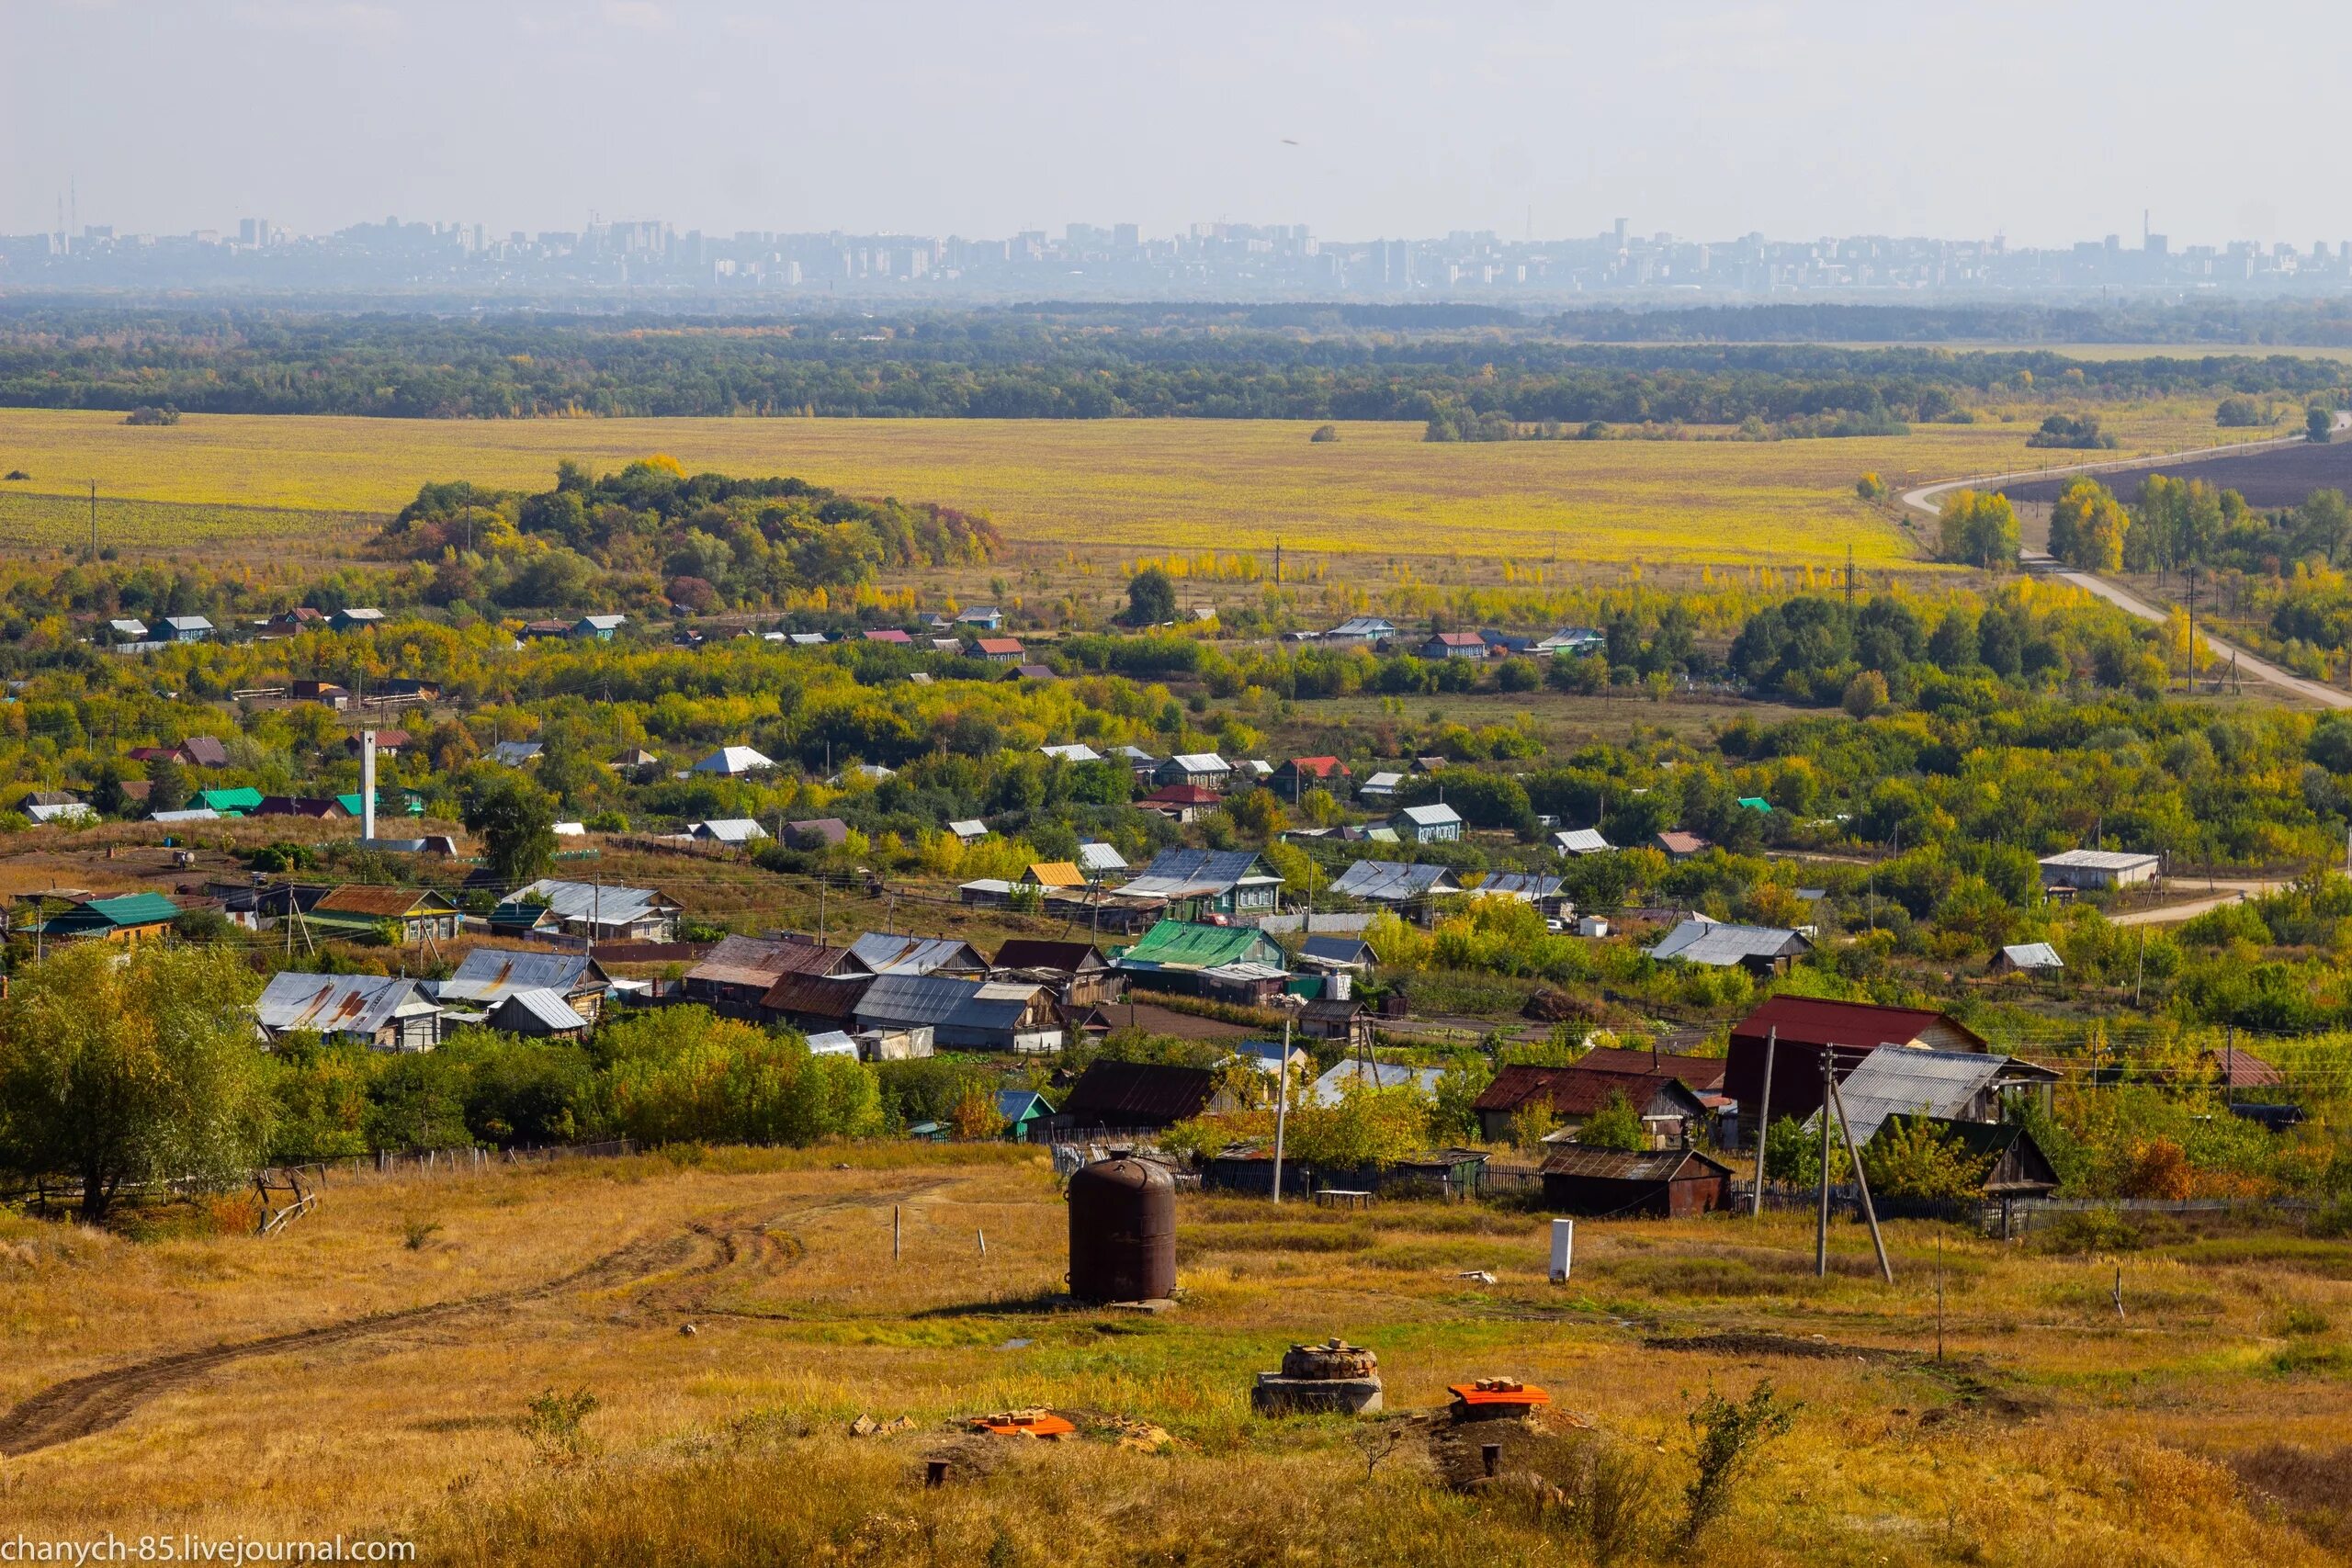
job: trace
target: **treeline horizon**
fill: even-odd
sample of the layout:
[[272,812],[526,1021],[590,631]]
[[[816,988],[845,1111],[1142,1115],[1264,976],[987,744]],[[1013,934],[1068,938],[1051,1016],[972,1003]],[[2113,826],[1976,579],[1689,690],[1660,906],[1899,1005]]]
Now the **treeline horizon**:
[[[1190,418],[1426,421],[1457,411],[1523,423],[1731,424],[1845,414],[1920,423],[1966,418],[1970,402],[1993,399],[2336,394],[2352,378],[2349,366],[2190,334],[2275,331],[2285,308],[2256,316],[2221,306],[2180,318],[2166,329],[2213,352],[2116,360],[2076,359],[2045,347],[1946,348],[1934,339],[2012,331],[2049,341],[2096,341],[2095,323],[2139,319],[2054,310],[1786,305],[1644,312],[1607,310],[1539,320],[1491,308],[1443,306],[1027,306],[1013,309],[766,318],[519,313],[466,318],[241,308],[96,307],[49,302],[0,310],[0,407],[120,411],[163,406],[191,413],[334,414],[399,418],[699,417]],[[2296,319],[2352,343],[2352,321],[2304,310]],[[1923,340],[1868,347],[1874,334]]]

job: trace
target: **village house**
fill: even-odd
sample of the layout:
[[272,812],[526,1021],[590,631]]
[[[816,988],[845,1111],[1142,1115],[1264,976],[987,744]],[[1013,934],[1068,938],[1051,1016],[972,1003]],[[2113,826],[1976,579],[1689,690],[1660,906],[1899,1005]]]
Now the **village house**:
[[1191,823],[1220,804],[1223,797],[1215,790],[1191,784],[1172,784],[1155,788],[1136,803],[1140,809],[1155,812],[1181,825]]
[[1434,634],[1420,644],[1417,649],[1418,657],[1427,660],[1459,659],[1485,659],[1489,657],[1488,644],[1476,632],[1446,632]]
[[80,900],[40,922],[40,934],[50,941],[101,940],[132,946],[164,937],[184,910],[171,899],[158,893],[138,893],[115,897]]
[[532,1038],[576,1040],[587,1034],[592,1021],[574,1009],[560,992],[549,988],[513,991],[492,1008],[485,1021],[486,1027],[498,1032]]
[[1018,664],[1026,658],[1026,651],[1018,638],[984,637],[974,639],[968,651],[970,656],[987,662],[998,664]]
[[1074,1011],[1115,1000],[1120,988],[1118,976],[1091,943],[1081,942],[1016,938],[1006,941],[995,955],[989,976],[993,979],[1021,979],[1046,985],[1065,1011]]
[[398,945],[413,945],[451,941],[459,933],[463,918],[453,901],[438,891],[408,889],[394,886],[346,885],[335,888],[305,908],[306,919],[323,935],[372,936],[380,931],[395,935]]
[[590,941],[675,942],[683,907],[658,889],[550,879],[542,879],[508,894],[490,916],[492,930],[504,936],[552,931]]
[[1411,904],[1464,891],[1451,868],[1440,865],[1360,859],[1351,863],[1329,889],[1336,895],[1369,902],[1395,905]]
[[1335,756],[1290,758],[1275,769],[1266,782],[1283,796],[1295,802],[1308,789],[1324,788],[1337,792],[1344,787],[1352,775],[1346,764]]
[[973,978],[984,976],[990,967],[986,958],[971,943],[956,938],[934,938],[867,932],[855,939],[849,950],[855,961],[875,975],[928,975],[942,973]]
[[[1758,1125],[1787,1116],[1804,1121],[1821,1107],[1822,1055],[1834,1056],[1833,1070],[1841,1081],[1882,1044],[1949,1053],[1988,1053],[1988,1043],[1966,1027],[1941,1011],[1782,996],[1765,1000],[1731,1028],[1723,1090],[1739,1103],[1742,1136],[1751,1140]],[[1771,1056],[1770,1105],[1762,1103],[1767,1056]]]
[[1210,753],[1176,753],[1159,764],[1153,777],[1159,785],[1190,785],[1204,789],[1221,791],[1232,781],[1232,768],[1220,755]]
[[737,745],[724,747],[692,764],[689,771],[693,773],[716,776],[739,777],[774,768],[775,763],[770,759],[752,747]]
[[381,976],[281,973],[272,976],[255,1005],[254,1017],[262,1038],[273,1043],[292,1032],[313,1033],[329,1042],[355,1043],[389,1053],[433,1050],[441,1041],[441,1010],[419,980]]
[[1217,851],[1172,848],[1162,852],[1139,874],[1120,889],[1125,898],[1165,900],[1172,915],[1194,919],[1205,915],[1243,916],[1274,910],[1284,880],[1268,869],[1255,852],[1248,850]]
[[763,1018],[763,1000],[786,975],[833,976],[848,972],[866,972],[846,949],[820,945],[812,940],[788,937],[773,941],[732,934],[721,940],[683,976],[680,991],[688,1001],[701,1004],[724,1016],[757,1021]]
[[433,986],[433,995],[442,1005],[491,1010],[514,993],[548,990],[562,998],[570,1007],[593,1023],[614,987],[611,978],[594,960],[582,953],[477,947],[469,952],[453,976]]
[[1557,1122],[1565,1141],[1615,1095],[1623,1095],[1644,1124],[1654,1148],[1683,1145],[1707,1115],[1706,1106],[1669,1072],[1622,1073],[1571,1066],[1537,1066],[1515,1065],[1504,1066],[1473,1102],[1484,1142],[1503,1142],[1512,1138],[1515,1122],[1532,1108],[1546,1110]]
[[1791,962],[1812,949],[1811,940],[1794,930],[1747,926],[1694,917],[1681,921],[1646,953],[1655,961],[1689,963],[1711,967],[1743,967],[1762,978],[1781,973]]
[[1410,843],[1448,842],[1459,840],[1464,829],[1463,819],[1453,807],[1441,803],[1404,807],[1388,820],[1400,841]]
[[929,1029],[941,1048],[984,1050],[1029,1055],[1058,1053],[1067,1035],[1050,992],[1041,985],[1022,982],[975,980],[935,973],[878,975],[855,1005],[855,1018],[861,1029]]
[[1286,981],[1285,954],[1274,940],[1252,927],[1211,925],[1162,919],[1128,948],[1113,951],[1112,964],[1134,985],[1151,989],[1251,1000],[1271,1000]]

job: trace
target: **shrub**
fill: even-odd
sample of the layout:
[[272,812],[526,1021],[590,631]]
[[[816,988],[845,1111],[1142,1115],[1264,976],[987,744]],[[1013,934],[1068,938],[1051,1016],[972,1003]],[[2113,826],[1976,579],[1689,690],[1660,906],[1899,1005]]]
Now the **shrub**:
[[1327,444],[1338,442],[1340,438],[1340,434],[1336,425],[1331,423],[1325,423],[1317,427],[1308,439],[1315,444]]
[[1694,1460],[1698,1473],[1685,1492],[1689,1509],[1683,1532],[1686,1541],[1692,1540],[1727,1507],[1731,1497],[1731,1485],[1740,1466],[1766,1443],[1789,1432],[1800,1405],[1781,1401],[1768,1380],[1758,1381],[1745,1402],[1734,1402],[1710,1389],[1705,1398],[1685,1418],[1695,1439]]
[[567,1395],[549,1388],[528,1403],[526,1414],[515,1422],[515,1429],[531,1444],[537,1461],[553,1468],[569,1468],[587,1459],[596,1450],[594,1441],[584,1430],[583,1420],[599,1406],[595,1395],[582,1388]]

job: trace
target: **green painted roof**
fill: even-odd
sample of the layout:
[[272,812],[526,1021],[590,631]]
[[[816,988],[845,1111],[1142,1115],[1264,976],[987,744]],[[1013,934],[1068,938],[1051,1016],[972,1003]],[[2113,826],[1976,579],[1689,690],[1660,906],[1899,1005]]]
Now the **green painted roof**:
[[1123,963],[1197,968],[1209,968],[1253,959],[1280,964],[1280,948],[1259,931],[1247,927],[1223,927],[1162,919],[1121,955]]
[[[379,788],[377,803],[379,811],[421,816],[424,808],[423,797],[412,792],[395,792]],[[348,815],[356,818],[363,815],[363,801],[359,792],[356,791],[334,797]]]
[[257,810],[265,798],[259,790],[250,787],[206,789],[200,792],[202,805],[217,812],[228,813]]
[[82,924],[92,924],[87,916],[94,915],[118,928],[170,922],[182,912],[178,906],[166,897],[153,893],[138,893],[88,901],[62,918]]
[[1738,797],[1737,805],[1768,814],[1771,812],[1772,808],[1769,802],[1762,797]]

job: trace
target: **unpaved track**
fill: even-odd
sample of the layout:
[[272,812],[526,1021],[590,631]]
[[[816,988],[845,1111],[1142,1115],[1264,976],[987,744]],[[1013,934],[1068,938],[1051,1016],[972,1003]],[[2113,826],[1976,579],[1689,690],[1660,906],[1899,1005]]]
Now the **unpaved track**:
[[[711,1243],[716,1246],[686,1277],[717,1276],[749,1258],[789,1263],[801,1248],[774,1244],[766,1226],[782,1219],[803,1220],[830,1211],[905,1201],[944,1187],[945,1180],[932,1180],[892,1191],[860,1193],[789,1207],[753,1225],[733,1217],[690,1224],[684,1234],[633,1242],[568,1273],[540,1283],[242,1341],[175,1352],[60,1382],[27,1399],[0,1416],[0,1457],[15,1458],[96,1434],[121,1423],[149,1399],[197,1381],[212,1370],[247,1359],[366,1340],[476,1313],[523,1305],[571,1291],[624,1286],[686,1267]],[[663,1304],[691,1308],[699,1304],[685,1290],[672,1290]]]
[[[2010,479],[2126,469],[2223,453],[2240,453],[2297,444],[2304,438],[2293,435],[2274,440],[2197,449],[2154,457],[2093,461],[2011,473],[1941,481],[1902,492],[1901,504],[1932,520],[1939,515],[1941,496],[1961,488],[1990,488]],[[2198,639],[2221,656],[2227,656],[2239,677],[2247,676],[2328,709],[2352,709],[2352,695],[2294,674],[2203,630]],[[2169,614],[2119,585],[2085,571],[2049,570],[2045,572],[2103,599],[2138,618],[2154,623],[2166,622]],[[2338,432],[2352,431],[2352,411],[2337,413],[2335,427]],[[2046,556],[2028,558],[2029,567],[2056,567]]]

